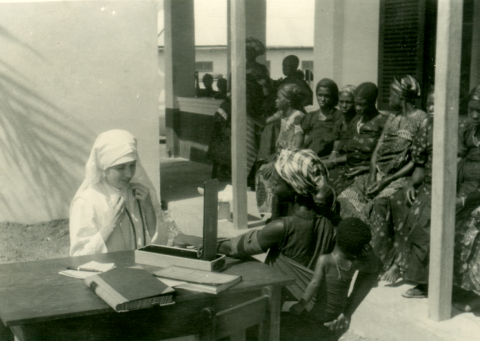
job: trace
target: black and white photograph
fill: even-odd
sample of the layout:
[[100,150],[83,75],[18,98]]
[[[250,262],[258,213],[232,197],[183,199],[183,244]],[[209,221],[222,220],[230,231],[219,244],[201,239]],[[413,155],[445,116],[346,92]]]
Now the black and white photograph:
[[0,341],[412,341],[479,341],[480,337],[480,0],[0,0]]

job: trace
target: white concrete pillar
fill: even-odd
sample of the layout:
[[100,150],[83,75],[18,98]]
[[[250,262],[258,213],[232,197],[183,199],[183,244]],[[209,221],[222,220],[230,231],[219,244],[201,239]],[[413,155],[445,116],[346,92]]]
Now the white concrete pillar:
[[195,65],[195,31],[194,8],[193,0],[165,0],[164,5],[165,27],[164,36],[165,46],[164,50],[165,66],[165,93],[166,137],[167,147],[172,156],[178,156],[180,151],[179,139],[177,134],[178,124],[178,108],[177,97],[195,97],[195,83],[194,79]]
[[[254,37],[258,39],[266,45],[266,0],[245,0],[245,30],[246,37]],[[257,57],[256,61],[265,65],[266,59],[266,53],[264,55]]]
[[246,56],[245,41],[246,37],[245,20],[245,0],[234,0],[231,4],[231,21],[232,27],[231,42],[232,49],[231,53],[232,61],[232,160],[233,211],[233,216],[234,228],[239,229],[246,228],[248,223],[247,200],[247,183],[246,132]]
[[345,10],[345,0],[315,0],[315,7],[314,32],[314,54],[313,58],[314,64],[314,81],[315,85],[321,78],[330,78],[337,82],[342,81],[343,73],[343,50]]
[[472,33],[472,50],[471,61],[470,84],[470,89],[471,89],[480,83],[480,0],[474,0],[474,11]]
[[434,134],[432,196],[431,231],[429,287],[429,315],[431,319],[438,321],[449,319],[451,315],[451,307],[455,213],[456,184],[457,164],[457,140],[460,76],[461,43],[462,32],[463,0],[439,0],[438,7],[436,49],[435,94],[435,113]]

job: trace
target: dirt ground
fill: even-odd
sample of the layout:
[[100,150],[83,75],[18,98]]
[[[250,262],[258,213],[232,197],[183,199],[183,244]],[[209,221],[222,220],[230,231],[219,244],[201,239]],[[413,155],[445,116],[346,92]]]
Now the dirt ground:
[[[0,264],[6,263],[31,261],[64,257],[68,257],[69,247],[68,219],[56,220],[34,224],[22,224],[6,222],[0,223]],[[380,340],[364,337],[357,335],[353,332],[349,330],[339,341],[380,341]],[[167,212],[166,217],[170,231],[176,234],[178,230],[173,222],[169,217]]]

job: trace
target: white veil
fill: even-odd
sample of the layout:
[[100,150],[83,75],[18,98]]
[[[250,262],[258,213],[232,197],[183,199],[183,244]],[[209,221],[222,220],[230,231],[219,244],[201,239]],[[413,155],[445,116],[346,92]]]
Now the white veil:
[[93,146],[88,160],[85,167],[85,179],[76,193],[72,202],[86,189],[102,180],[106,169],[115,165],[136,160],[136,170],[131,182],[136,182],[144,185],[149,188],[151,200],[154,208],[157,220],[156,232],[151,241],[157,240],[159,234],[164,234],[162,244],[166,243],[167,234],[166,231],[161,231],[160,223],[164,222],[162,210],[154,186],[143,167],[137,152],[137,140],[132,134],[124,130],[110,130],[100,134],[97,138]]

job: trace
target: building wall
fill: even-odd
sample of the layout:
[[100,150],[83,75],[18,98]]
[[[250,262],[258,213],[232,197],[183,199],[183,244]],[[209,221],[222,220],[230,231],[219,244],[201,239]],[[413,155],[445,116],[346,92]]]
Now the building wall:
[[376,84],[378,80],[378,52],[380,0],[365,0],[361,1],[353,0],[345,0],[344,30],[343,35],[343,53],[341,66],[343,70],[341,79],[338,85],[357,84],[368,81]]
[[1,1],[0,6],[0,131],[0,204],[1,220],[28,223],[68,217],[69,205],[84,176],[84,167],[96,136],[103,131],[116,128],[129,130],[138,138],[139,152],[152,181],[159,188],[158,111],[157,22],[157,3],[148,1],[98,1],[14,2]]
[[314,71],[316,78],[328,77],[336,81],[339,86],[350,84],[357,84],[368,81],[378,83],[378,48],[380,0],[316,0],[315,13],[315,35],[314,42],[315,46],[314,57],[315,69]]

